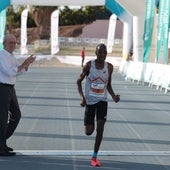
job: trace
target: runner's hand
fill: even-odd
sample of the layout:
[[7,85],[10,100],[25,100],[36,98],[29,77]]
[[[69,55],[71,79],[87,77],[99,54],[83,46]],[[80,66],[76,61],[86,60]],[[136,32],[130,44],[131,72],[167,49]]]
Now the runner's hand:
[[120,95],[115,95],[113,98],[113,100],[116,102],[114,103],[118,103],[120,100]]
[[86,103],[86,102],[85,98],[83,98],[81,103],[79,104],[83,107],[85,107]]

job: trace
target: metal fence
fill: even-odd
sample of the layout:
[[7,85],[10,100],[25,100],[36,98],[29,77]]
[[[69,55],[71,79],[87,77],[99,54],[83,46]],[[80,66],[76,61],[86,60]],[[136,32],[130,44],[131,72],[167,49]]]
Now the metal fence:
[[[60,48],[65,47],[73,47],[80,46],[91,47],[95,47],[97,44],[102,43],[107,44],[107,39],[90,38],[72,37],[59,37],[59,44]],[[46,39],[42,40],[37,40],[32,44],[27,44],[27,47],[28,51],[33,51],[41,49],[50,49],[51,47],[51,42],[49,38],[49,40],[45,40]],[[114,43],[114,47],[117,48],[122,48],[123,44],[122,39],[115,39]],[[17,53],[20,53],[20,45],[18,45],[18,48],[16,50]]]
[[[59,44],[62,46],[66,46],[70,45],[69,46],[71,45],[75,46],[79,45],[84,46],[82,45],[89,46],[95,46],[100,43],[104,43],[107,44],[107,39],[90,38],[86,38],[76,37],[77,38],[71,37],[59,37]],[[114,45],[115,44],[116,46],[120,46],[121,48],[122,44],[122,40],[120,39],[115,39]]]

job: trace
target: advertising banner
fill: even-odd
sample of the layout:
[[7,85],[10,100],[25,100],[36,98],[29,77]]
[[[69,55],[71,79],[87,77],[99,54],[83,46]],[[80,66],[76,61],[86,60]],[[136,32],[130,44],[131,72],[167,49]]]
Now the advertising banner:
[[146,0],[146,3],[145,18],[144,33],[143,38],[144,42],[143,51],[143,62],[148,62],[149,60],[150,53],[152,41],[153,28],[154,22],[155,1],[153,0]]
[[27,46],[27,23],[28,13],[28,9],[24,9],[22,12],[21,17],[21,44],[20,51],[22,55],[25,54],[29,53],[28,52],[26,44]]
[[158,22],[158,26],[157,41],[157,45],[156,56],[155,61],[156,63],[161,62],[165,64],[167,64],[168,60],[168,40],[169,28],[170,6],[170,0],[161,0],[159,1],[159,5]]
[[110,16],[109,23],[108,35],[107,40],[107,52],[110,53],[111,53],[113,48],[115,37],[115,32],[116,26],[117,18],[115,14],[113,14]]
[[58,53],[59,49],[58,34],[58,30],[59,16],[59,10],[55,10],[51,15],[51,54],[55,54]]

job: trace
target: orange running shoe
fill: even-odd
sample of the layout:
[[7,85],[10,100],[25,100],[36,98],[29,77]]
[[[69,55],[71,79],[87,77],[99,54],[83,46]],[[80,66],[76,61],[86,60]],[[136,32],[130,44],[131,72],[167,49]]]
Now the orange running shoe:
[[101,166],[101,165],[100,161],[96,158],[92,158],[91,161],[91,166],[96,167],[97,166]]

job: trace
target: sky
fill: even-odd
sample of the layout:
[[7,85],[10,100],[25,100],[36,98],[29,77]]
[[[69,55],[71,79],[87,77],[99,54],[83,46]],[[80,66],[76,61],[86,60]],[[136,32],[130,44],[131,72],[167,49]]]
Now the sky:
[[72,9],[76,8],[80,8],[82,6],[70,6],[68,7]]
[[[81,8],[81,6],[67,6],[71,9],[77,9]],[[64,6],[60,6],[61,9],[65,7]]]

